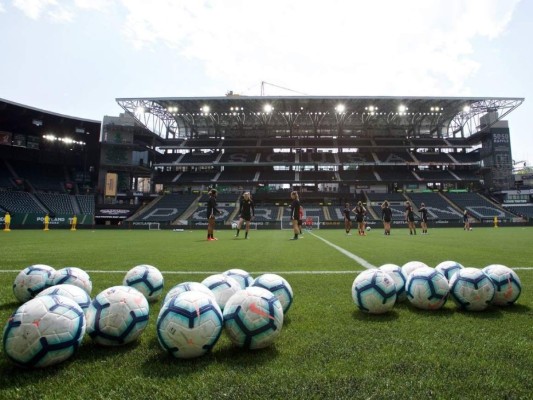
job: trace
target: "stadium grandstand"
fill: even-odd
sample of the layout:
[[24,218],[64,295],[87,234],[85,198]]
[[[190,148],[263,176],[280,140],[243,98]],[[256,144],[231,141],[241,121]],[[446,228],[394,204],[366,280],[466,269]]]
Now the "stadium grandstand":
[[479,224],[490,224],[495,216],[503,224],[521,223],[533,217],[533,193],[527,176],[517,180],[511,152],[511,135],[506,117],[523,102],[524,98],[430,97],[388,97],[240,96],[231,94],[223,97],[182,98],[120,98],[116,101],[125,111],[118,116],[104,116],[102,122],[69,117],[0,99],[0,209],[15,214],[14,222],[27,221],[28,228],[40,224],[38,216],[48,213],[64,224],[76,213],[82,225],[119,225],[129,227],[200,227],[206,225],[205,207],[207,190],[217,188],[220,214],[217,218],[218,227],[228,227],[237,217],[240,195],[249,190],[256,204],[256,225],[277,228],[287,216],[291,190],[299,190],[306,216],[324,227],[341,227],[344,203],[365,202],[369,211],[368,220],[379,221],[382,201],[389,200],[396,223],[403,223],[404,202],[411,201],[417,211],[423,201],[426,205],[431,223],[459,225],[465,208]]

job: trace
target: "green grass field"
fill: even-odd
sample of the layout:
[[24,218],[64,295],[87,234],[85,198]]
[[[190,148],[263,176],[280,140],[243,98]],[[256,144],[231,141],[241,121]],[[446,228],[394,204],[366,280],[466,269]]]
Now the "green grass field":
[[[67,230],[0,232],[2,259],[0,266],[0,317],[4,324],[18,306],[12,292],[12,285],[18,271],[32,264],[45,263],[57,269],[67,266],[80,267],[89,273],[93,282],[93,297],[107,287],[120,284],[127,270],[141,263],[155,265],[165,276],[165,294],[175,284],[185,281],[200,281],[209,275],[233,268],[245,269],[255,276],[263,272],[277,272],[289,281],[295,293],[294,304],[286,316],[282,332],[275,344],[261,351],[244,351],[234,348],[224,333],[211,354],[185,362],[166,355],[157,342],[155,327],[161,301],[151,304],[149,324],[138,342],[119,348],[107,348],[94,345],[88,336],[73,358],[59,365],[38,370],[26,370],[14,366],[2,352],[0,356],[0,399],[377,399],[533,399],[533,228],[480,228],[467,233],[460,228],[430,229],[430,235],[409,236],[406,229],[394,229],[390,237],[383,236],[381,229],[371,231],[367,237],[345,236],[343,230],[318,230],[305,234],[302,240],[290,241],[291,231],[251,231],[249,240],[233,238],[234,231],[217,231],[218,242],[206,242],[205,231],[81,230],[73,233]],[[455,260],[468,267],[484,267],[495,262],[515,268],[522,282],[522,295],[513,307],[492,308],[480,313],[459,312],[450,299],[443,309],[432,312],[418,310],[404,302],[385,315],[366,315],[357,310],[350,296],[351,285],[358,272],[365,269],[350,256],[357,256],[369,265],[399,264],[418,259],[433,267],[444,260]]]

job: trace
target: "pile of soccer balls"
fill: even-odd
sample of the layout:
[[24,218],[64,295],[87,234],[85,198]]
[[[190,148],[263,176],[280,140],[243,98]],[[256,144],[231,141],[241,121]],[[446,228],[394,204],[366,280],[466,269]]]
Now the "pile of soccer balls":
[[436,310],[442,308],[450,296],[458,308],[467,311],[481,311],[486,309],[489,305],[506,306],[514,304],[520,295],[521,291],[521,282],[515,271],[503,265],[493,264],[482,269],[474,268],[466,268],[454,261],[445,261],[432,268],[420,261],[412,261],[401,266],[390,264],[385,264],[378,268],[366,270],[357,276],[353,282],[351,292],[354,303],[363,312],[373,314],[381,314],[390,311],[396,303],[407,300],[416,308],[427,310]]
[[[14,295],[22,304],[12,315],[5,326],[3,334],[3,349],[8,358],[18,365],[28,367],[44,367],[59,363],[71,357],[82,343],[86,332],[96,344],[107,346],[119,346],[135,341],[145,330],[149,319],[150,303],[157,301],[163,293],[164,281],[162,274],[157,268],[149,265],[138,265],[127,272],[121,285],[109,287],[91,299],[92,283],[88,274],[80,268],[70,267],[57,270],[49,266],[40,264],[28,267],[18,273],[13,286]],[[280,335],[284,317],[293,302],[293,291],[288,282],[277,274],[263,274],[254,279],[245,270],[233,269],[220,274],[210,276],[202,282],[186,282],[176,285],[167,293],[157,319],[157,337],[162,348],[177,358],[189,358],[201,356],[212,349],[224,330],[235,345],[249,349],[259,349],[270,345]]]

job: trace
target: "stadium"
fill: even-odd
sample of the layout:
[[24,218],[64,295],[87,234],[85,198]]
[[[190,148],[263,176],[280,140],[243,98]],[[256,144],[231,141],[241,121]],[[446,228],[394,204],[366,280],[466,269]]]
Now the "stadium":
[[[519,399],[531,397],[533,356],[531,320],[533,270],[531,264],[532,181],[527,175],[517,175],[511,151],[512,137],[507,120],[524,98],[365,97],[304,97],[241,96],[230,93],[222,97],[182,98],[117,98],[124,112],[98,121],[68,116],[0,99],[0,223],[9,212],[11,229],[1,232],[0,316],[5,323],[0,362],[0,397],[14,399],[110,399],[183,398],[198,399],[335,399],[374,398]],[[224,311],[215,294],[222,278],[230,275],[283,292],[285,305],[272,294],[257,296],[248,310],[254,319],[263,318],[269,323],[256,331],[240,319],[241,297],[251,298],[257,286],[246,295],[234,285]],[[172,341],[181,317],[182,326],[203,318],[210,331],[209,343],[180,359]],[[74,316],[68,336],[45,332],[39,340],[24,340],[51,326],[34,317],[36,305]],[[232,228],[243,192],[251,192],[256,207],[249,240],[236,236]],[[344,233],[343,207],[360,201],[367,206],[367,236],[348,235]],[[82,293],[85,309],[48,295],[25,300],[49,285],[66,282]],[[300,240],[291,242],[289,211],[293,189],[299,192],[308,225]],[[409,235],[404,213],[406,200],[413,204],[417,217],[422,202],[428,210],[429,235]],[[129,305],[128,327],[114,336],[104,330],[104,317],[111,303]],[[207,191],[218,190],[217,241],[205,241]],[[415,265],[432,273],[405,280],[401,288],[384,271],[402,271]],[[393,213],[391,237],[382,233],[381,205],[387,199]],[[13,343],[17,340],[41,350],[29,362]],[[210,295],[192,289],[187,296],[169,295],[179,286],[204,285]],[[473,232],[463,230],[463,210],[470,214]],[[454,280],[462,268],[481,276]],[[513,271],[498,281],[488,275],[506,269]],[[252,342],[268,330],[271,342]],[[480,301],[476,284],[490,289]],[[379,266],[381,282],[371,281]],[[61,358],[46,358],[59,348]],[[463,297],[455,299],[450,283]],[[194,341],[181,333],[182,344]],[[423,298],[424,290],[439,297]],[[444,264],[446,275],[435,272]]]
[[306,217],[316,228],[337,227],[342,223],[342,205],[361,201],[368,206],[368,224],[374,225],[381,220],[380,206],[385,199],[390,202],[396,224],[403,224],[403,202],[410,200],[416,211],[422,202],[427,205],[431,224],[441,226],[454,226],[462,223],[462,211],[468,209],[474,224],[491,225],[496,217],[500,224],[524,224],[533,216],[532,200],[528,177],[513,175],[514,164],[510,145],[512,137],[505,118],[523,102],[523,98],[341,97],[301,97],[239,96],[230,92],[225,97],[116,99],[125,112],[118,117],[104,116],[102,123],[60,115],[3,100],[1,104],[0,145],[3,166],[0,187],[0,210],[12,214],[12,228],[42,226],[41,216],[46,213],[53,217],[51,223],[67,227],[73,215],[77,215],[79,227],[120,225],[131,228],[192,228],[205,226],[205,205],[208,189],[217,188],[221,213],[217,218],[218,228],[228,227],[237,216],[239,198],[244,191],[250,191],[256,204],[255,228],[279,228],[288,218],[287,206],[291,189],[299,191]]

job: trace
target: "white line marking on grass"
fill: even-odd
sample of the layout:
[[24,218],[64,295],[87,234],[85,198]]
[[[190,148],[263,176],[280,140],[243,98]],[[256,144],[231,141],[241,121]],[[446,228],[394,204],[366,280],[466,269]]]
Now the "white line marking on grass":
[[375,268],[377,267],[373,265],[367,261],[356,255],[336,245],[321,237],[311,232],[308,233],[319,239],[343,254],[352,259],[358,263],[363,267],[368,269]]

